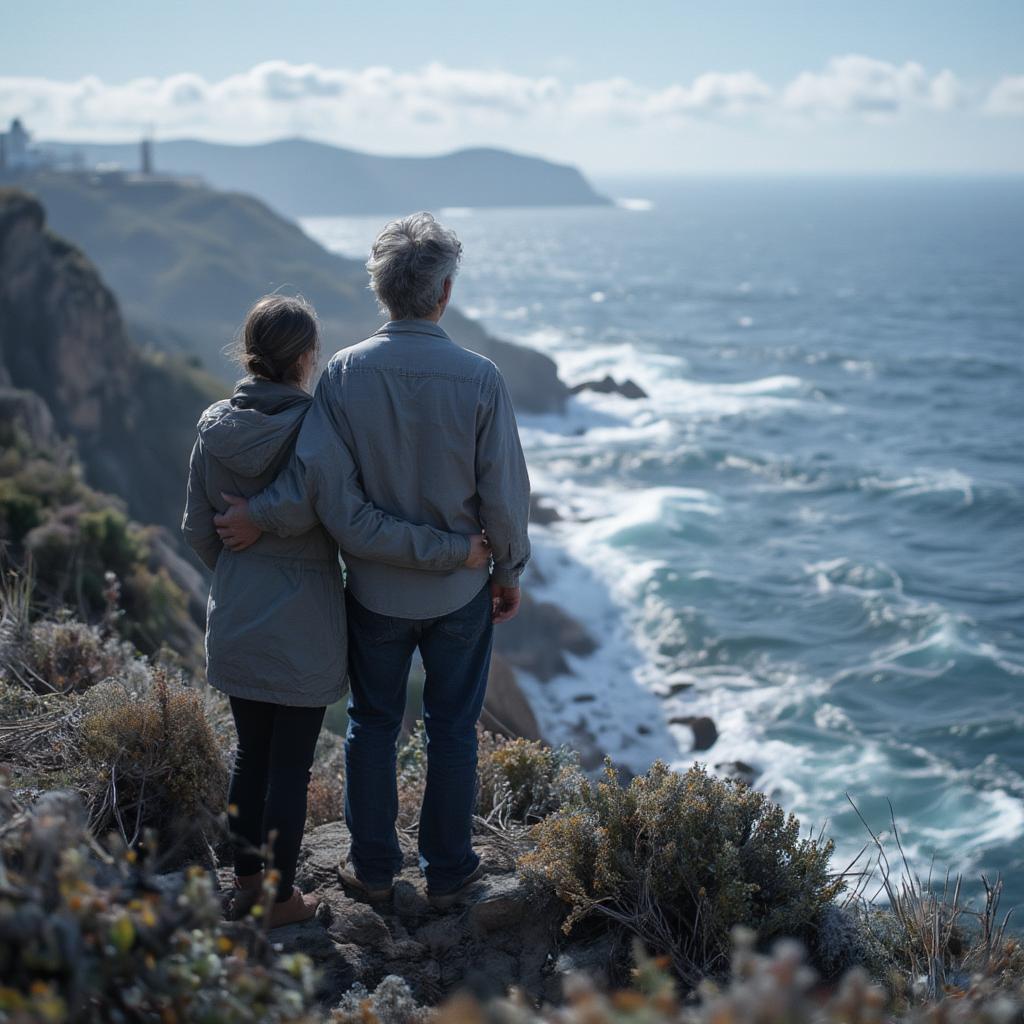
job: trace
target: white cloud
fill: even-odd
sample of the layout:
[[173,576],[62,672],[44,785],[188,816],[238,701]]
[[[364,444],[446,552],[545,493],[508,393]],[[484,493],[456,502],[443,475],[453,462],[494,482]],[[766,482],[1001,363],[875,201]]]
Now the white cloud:
[[426,146],[434,136],[438,145],[500,139],[530,130],[539,137],[559,137],[618,125],[656,130],[716,119],[850,119],[867,122],[931,111],[940,114],[958,108],[1004,114],[1024,114],[1024,76],[1005,76],[992,89],[984,103],[972,98],[949,69],[932,74],[916,63],[895,64],[860,55],[833,57],[822,70],[806,71],[776,88],[751,71],[706,72],[689,81],[653,88],[622,77],[570,84],[555,74],[528,77],[499,70],[458,69],[435,63],[408,72],[386,67],[354,69],[271,61],[214,82],[188,73],[109,84],[92,75],[69,83],[40,78],[0,78],[0,119],[21,115],[39,135],[54,138],[134,138],[151,127],[164,137],[187,134],[241,141],[299,133],[348,144],[401,149],[404,143]]
[[1024,75],[1008,75],[1003,77],[993,86],[985,102],[984,108],[987,113],[1002,116],[1024,116]]
[[848,55],[830,59],[824,71],[800,73],[783,91],[781,101],[785,108],[802,113],[816,115],[837,115],[852,114],[873,117],[893,116],[915,109],[949,110],[961,102],[963,91],[952,71],[944,70],[931,77],[919,63],[909,62],[900,65],[860,55]]
[[582,116],[634,122],[648,122],[699,116],[738,115],[753,111],[770,101],[773,94],[771,88],[751,72],[726,73],[708,72],[699,76],[689,85],[675,84],[660,90],[645,89],[624,78],[600,80],[576,86],[567,97],[566,109],[568,113]]

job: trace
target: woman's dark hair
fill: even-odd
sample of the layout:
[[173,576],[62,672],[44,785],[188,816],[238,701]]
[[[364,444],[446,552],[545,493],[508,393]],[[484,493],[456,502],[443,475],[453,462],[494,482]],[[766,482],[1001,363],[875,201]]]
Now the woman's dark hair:
[[247,314],[241,333],[235,347],[235,359],[248,374],[277,382],[297,382],[300,376],[298,362],[301,356],[319,345],[319,324],[314,310],[303,298],[269,294],[256,302]]

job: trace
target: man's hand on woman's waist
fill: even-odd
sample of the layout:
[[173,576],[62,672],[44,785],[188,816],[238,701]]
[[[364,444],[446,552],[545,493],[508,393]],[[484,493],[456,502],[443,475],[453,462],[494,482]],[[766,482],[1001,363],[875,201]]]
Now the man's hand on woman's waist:
[[222,493],[222,497],[228,505],[226,512],[214,516],[214,523],[223,544],[229,549],[236,552],[244,550],[256,542],[262,534],[262,529],[253,522],[249,515],[248,500],[240,496]]
[[[241,496],[222,493],[222,497],[228,506],[226,512],[214,516],[214,523],[223,544],[232,551],[239,552],[249,547],[259,539],[263,531],[251,518],[248,500]],[[491,548],[486,536],[482,534],[469,535],[469,552],[463,567],[474,569],[486,567],[489,563],[492,555]]]

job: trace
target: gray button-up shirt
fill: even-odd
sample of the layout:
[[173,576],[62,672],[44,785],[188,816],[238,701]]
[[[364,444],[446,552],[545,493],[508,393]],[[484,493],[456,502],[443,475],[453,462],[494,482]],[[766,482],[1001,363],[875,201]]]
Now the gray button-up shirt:
[[487,570],[460,568],[446,572],[398,567],[346,552],[340,530],[332,530],[333,509],[347,505],[338,491],[347,485],[339,450],[343,445],[356,464],[367,499],[384,511],[407,520],[466,535],[485,529],[494,553],[494,582],[515,587],[531,552],[528,539],[529,480],[510,398],[501,373],[491,361],[454,343],[440,326],[426,320],[389,321],[367,340],[336,353],[325,370],[299,436],[292,465],[271,486],[250,500],[250,516],[262,529],[283,535],[307,528],[311,511],[338,540],[348,571],[348,586],[359,603],[380,614],[418,619],[442,616],[466,604],[487,580]]

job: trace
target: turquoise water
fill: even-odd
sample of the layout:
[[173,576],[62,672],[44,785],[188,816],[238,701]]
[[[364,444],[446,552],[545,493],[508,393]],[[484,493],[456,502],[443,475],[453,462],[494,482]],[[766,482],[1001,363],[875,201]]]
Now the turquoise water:
[[[810,825],[826,826],[846,858],[867,838],[845,795],[851,795],[874,828],[887,829],[890,801],[914,866],[1005,874],[1007,904],[1024,903],[1024,418],[1024,183],[1012,181],[811,181],[604,183],[611,196],[643,200],[605,209],[447,212],[467,249],[455,301],[496,333],[552,354],[570,383],[606,374],[635,379],[650,395],[643,401],[585,394],[561,417],[527,417],[522,425],[535,487],[563,512],[564,521],[534,532],[541,575],[533,588],[583,617],[603,645],[596,656],[574,662],[575,676],[526,686],[551,739],[595,744],[636,770],[658,755],[680,766],[694,760],[749,762],[762,786]],[[362,256],[382,218],[309,220],[306,230],[339,251]],[[694,713],[714,717],[720,738],[706,754],[691,751],[691,731],[670,719]]]

